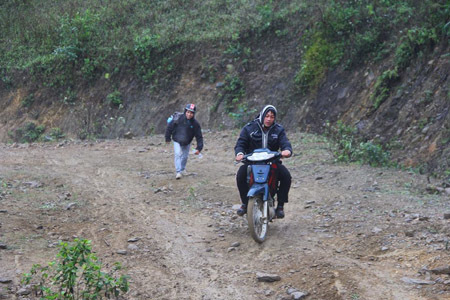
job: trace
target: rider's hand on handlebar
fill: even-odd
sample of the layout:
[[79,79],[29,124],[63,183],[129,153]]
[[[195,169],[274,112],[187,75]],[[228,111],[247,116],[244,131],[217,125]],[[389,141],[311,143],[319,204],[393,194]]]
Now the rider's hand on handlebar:
[[242,154],[238,154],[235,159],[237,161],[241,161],[242,160],[244,155]]
[[281,154],[283,158],[287,158],[291,156],[292,152],[291,154],[291,151],[287,150],[283,150],[282,152],[281,150]]

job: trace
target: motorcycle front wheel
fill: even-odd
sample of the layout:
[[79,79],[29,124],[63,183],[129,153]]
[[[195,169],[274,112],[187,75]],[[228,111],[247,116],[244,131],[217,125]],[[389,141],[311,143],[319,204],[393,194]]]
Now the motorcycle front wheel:
[[247,210],[247,218],[250,231],[252,237],[256,242],[261,243],[265,240],[267,233],[268,228],[267,207],[267,202],[263,201],[262,195],[257,195],[259,196],[249,198]]

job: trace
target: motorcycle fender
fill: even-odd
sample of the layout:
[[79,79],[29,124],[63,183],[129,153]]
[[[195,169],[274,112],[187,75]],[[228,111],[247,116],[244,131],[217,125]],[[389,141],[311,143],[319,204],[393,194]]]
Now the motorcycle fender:
[[263,200],[266,201],[268,200],[269,189],[267,184],[253,184],[250,188],[248,192],[247,196],[250,197],[260,194],[263,194]]

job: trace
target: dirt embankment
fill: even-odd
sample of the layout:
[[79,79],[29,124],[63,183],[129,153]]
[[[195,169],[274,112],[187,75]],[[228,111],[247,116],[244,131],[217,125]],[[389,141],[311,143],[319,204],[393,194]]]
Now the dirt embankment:
[[[71,104],[64,101],[65,89],[44,87],[41,83],[26,79],[26,74],[17,75],[17,85],[12,88],[0,84],[0,105],[4,108],[0,113],[0,141],[11,140],[10,134],[30,122],[46,126],[47,134],[54,128],[58,128],[69,137],[82,137],[113,138],[122,137],[130,131],[135,137],[164,132],[167,117],[175,111],[180,111],[188,103],[197,103],[199,112],[197,116],[204,128],[217,129],[232,129],[240,122],[246,122],[268,103],[275,105],[280,111],[278,118],[290,131],[299,129],[309,132],[323,132],[325,122],[335,123],[340,119],[347,125],[358,129],[359,134],[368,140],[383,144],[392,154],[392,159],[403,165],[420,168],[425,172],[448,177],[450,150],[450,115],[449,110],[450,62],[448,58],[449,46],[445,41],[412,62],[410,67],[400,74],[398,79],[389,86],[386,99],[375,109],[373,96],[377,80],[385,71],[389,70],[391,57],[378,64],[361,65],[350,70],[330,70],[316,92],[304,93],[295,83],[295,77],[299,68],[301,56],[297,34],[286,37],[270,35],[260,39],[241,41],[252,52],[245,60],[227,56],[225,45],[201,45],[185,51],[169,81],[166,86],[157,88],[147,86],[133,74],[121,73],[112,81],[101,76],[96,81],[74,83]],[[115,106],[108,103],[107,96],[116,89],[121,93],[122,106]],[[226,101],[224,96],[233,88],[238,89],[240,102]],[[227,77],[241,83],[235,87],[228,86]]]
[[[59,241],[69,241],[76,237],[91,239],[96,252],[106,268],[119,260],[130,277],[130,290],[125,299],[295,299],[414,299],[450,299],[450,274],[435,270],[449,270],[450,196],[444,191],[434,194],[426,177],[412,173],[355,165],[347,166],[334,164],[324,142],[316,136],[288,132],[294,147],[295,156],[284,161],[294,177],[285,219],[275,221],[270,225],[268,240],[260,246],[250,238],[245,219],[236,216],[233,206],[239,203],[234,176],[237,168],[233,163],[233,148],[237,132],[205,132],[206,147],[201,160],[191,155],[188,164],[188,176],[175,180],[171,147],[164,144],[162,135],[130,140],[107,140],[99,142],[72,141],[57,143],[0,146],[0,245],[0,299],[23,299],[31,297],[17,295],[21,273],[28,271],[33,263],[44,263],[54,259]],[[257,281],[258,272],[279,275],[281,280],[271,283]]]

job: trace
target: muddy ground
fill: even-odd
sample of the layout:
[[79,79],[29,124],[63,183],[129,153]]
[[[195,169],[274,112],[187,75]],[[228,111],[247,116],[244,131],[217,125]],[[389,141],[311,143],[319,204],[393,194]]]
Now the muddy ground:
[[[249,235],[246,219],[236,216],[234,206],[239,203],[234,177],[238,167],[233,162],[233,148],[238,131],[205,132],[205,148],[202,159],[190,154],[187,168],[189,175],[175,181],[172,147],[165,144],[161,135],[126,140],[86,141],[61,141],[57,143],[0,145],[0,299],[26,299],[31,295],[19,296],[21,274],[28,271],[33,263],[45,263],[55,259],[59,241],[72,241],[75,237],[90,239],[94,249],[106,269],[118,260],[124,265],[123,273],[130,275],[130,291],[125,295],[127,299],[295,299],[450,299],[450,197],[444,190],[439,193],[429,185],[439,186],[438,180],[406,171],[355,165],[336,165],[323,139],[312,135],[288,132],[296,155],[285,161],[293,176],[290,200],[286,207],[286,218],[271,223],[267,242],[256,244]],[[257,273],[276,274],[282,279],[271,283],[258,281]]]

